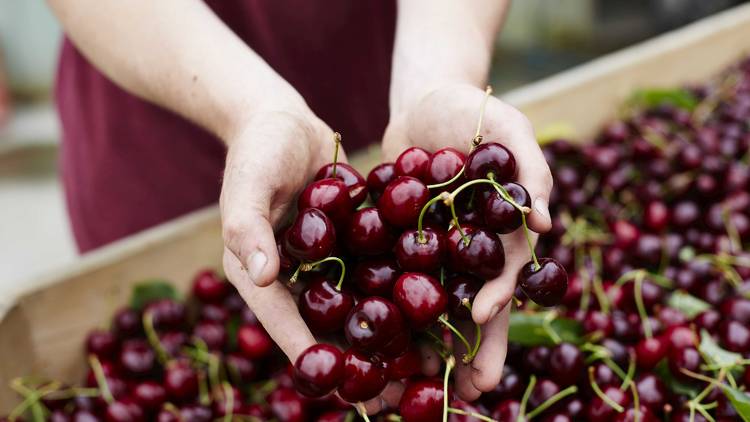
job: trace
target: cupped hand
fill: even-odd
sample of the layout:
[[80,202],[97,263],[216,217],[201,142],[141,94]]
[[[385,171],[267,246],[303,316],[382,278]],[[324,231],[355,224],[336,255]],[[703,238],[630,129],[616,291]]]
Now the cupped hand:
[[[415,145],[432,152],[445,147],[453,147],[468,154],[476,129],[485,92],[474,86],[458,84],[447,86],[431,91],[410,107],[394,114],[384,136],[383,153],[386,161],[394,161],[403,150]],[[518,272],[531,256],[522,227],[514,232],[501,237],[506,255],[506,262],[502,274],[496,279],[487,281],[474,300],[472,314],[474,322],[482,325],[482,343],[474,360],[469,364],[458,363],[456,369],[456,391],[463,400],[474,400],[483,392],[492,390],[500,380],[507,349],[509,304],[515,289]],[[548,203],[552,182],[551,174],[533,132],[530,122],[520,111],[494,97],[490,97],[487,102],[480,133],[485,142],[498,141],[514,154],[518,169],[518,182],[526,188],[532,200],[532,210],[527,219],[530,229],[537,233],[547,232],[551,227]],[[469,324],[463,324],[462,329],[472,341],[473,329]],[[438,372],[439,359],[433,359],[428,372]]]

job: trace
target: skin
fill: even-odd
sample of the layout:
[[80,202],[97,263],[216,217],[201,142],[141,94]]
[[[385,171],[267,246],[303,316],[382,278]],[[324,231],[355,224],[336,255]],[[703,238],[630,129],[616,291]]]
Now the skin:
[[[170,109],[208,130],[226,143],[228,150],[220,204],[225,247],[223,260],[226,274],[291,361],[316,341],[298,313],[294,297],[277,278],[279,265],[273,231],[294,204],[294,197],[333,154],[333,131],[310,110],[301,96],[228,28],[200,0],[131,0],[127,3],[111,0],[48,1],[67,33],[84,55],[113,81],[135,95]],[[449,145],[467,152],[475,129],[494,42],[507,8],[507,1],[477,0],[467,4],[450,0],[403,0],[399,2],[390,99],[391,118],[383,140],[383,159],[392,161],[405,147],[419,146],[433,151]],[[456,392],[467,401],[498,384],[506,352],[509,305],[519,268],[530,258],[522,231],[502,237],[507,255],[504,274],[484,285],[472,308],[474,321],[483,325],[483,343],[474,363],[456,367]],[[534,210],[528,220],[533,231],[546,232],[551,224],[546,202],[553,182],[528,120],[517,110],[493,97],[488,102],[482,134],[486,140],[499,140],[515,154],[519,167],[519,180],[531,194]],[[404,386],[392,382],[380,397],[364,404],[369,414],[388,406],[396,406]],[[436,374],[441,362],[432,351],[424,349],[423,371]],[[464,331],[471,337],[474,328],[466,324]]]

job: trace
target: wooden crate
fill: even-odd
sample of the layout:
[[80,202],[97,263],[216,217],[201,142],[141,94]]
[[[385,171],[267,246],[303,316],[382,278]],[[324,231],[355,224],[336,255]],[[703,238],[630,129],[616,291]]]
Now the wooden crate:
[[[86,256],[72,268],[64,269],[46,278],[30,281],[24,294],[17,298],[10,309],[0,310],[0,414],[7,413],[18,400],[5,385],[11,378],[23,375],[38,375],[68,381],[78,381],[84,370],[82,341],[87,331],[95,327],[107,325],[114,310],[124,304],[134,283],[148,278],[163,278],[173,281],[182,290],[188,288],[193,273],[204,267],[219,268],[222,247],[218,209],[214,207],[196,212],[123,240]],[[750,47],[750,5],[738,7],[686,27],[506,94],[504,98],[525,112],[537,129],[560,123],[570,124],[579,139],[585,139],[615,115],[619,104],[637,87],[670,86],[705,80],[740,58]],[[362,171],[370,168],[377,159],[377,153],[372,150],[352,160]]]

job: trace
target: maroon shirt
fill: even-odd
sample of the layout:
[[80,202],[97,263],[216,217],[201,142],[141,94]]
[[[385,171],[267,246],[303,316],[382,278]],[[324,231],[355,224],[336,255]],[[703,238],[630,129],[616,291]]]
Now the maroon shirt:
[[[62,177],[73,231],[80,250],[87,251],[117,239],[218,201],[226,148],[216,138],[173,113],[132,96],[115,85],[89,63],[67,39],[63,43],[57,78],[56,100],[62,125],[63,138],[61,159]],[[343,133],[349,150],[380,140],[388,118],[388,91],[395,24],[395,0],[377,1],[330,0],[323,2],[304,0],[258,0],[216,1],[207,2],[223,21],[301,93],[315,113],[332,127]]]

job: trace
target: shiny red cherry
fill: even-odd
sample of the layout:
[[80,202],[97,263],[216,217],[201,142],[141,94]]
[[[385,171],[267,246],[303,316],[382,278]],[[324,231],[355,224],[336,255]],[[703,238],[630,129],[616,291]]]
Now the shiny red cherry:
[[408,346],[409,336],[403,316],[396,305],[385,299],[378,297],[369,297],[356,304],[348,316],[344,329],[347,340],[354,348],[372,353],[381,353],[390,357],[396,356],[404,352]]
[[[522,226],[522,218],[521,211],[509,202],[504,199],[498,192],[493,191],[484,203],[483,215],[486,227],[501,234],[505,234],[510,233]],[[518,204],[525,207],[531,207],[531,202],[530,195],[523,186],[517,183],[506,183],[503,186],[512,199]]]
[[466,161],[465,167],[465,174],[468,180],[487,178],[489,173],[494,174],[494,179],[500,183],[512,182],[516,179],[517,173],[516,162],[514,156],[508,149],[496,142],[488,142],[480,145],[473,151],[469,155]]
[[285,238],[285,246],[288,253],[298,259],[305,261],[317,261],[328,256],[332,252],[336,242],[336,234],[332,223],[328,217],[320,210],[314,208],[310,208],[302,211],[298,214],[295,220],[286,233]]
[[135,402],[144,409],[152,411],[160,408],[163,403],[167,401],[167,394],[165,388],[159,383],[152,381],[144,381],[135,385],[132,389],[132,396]]
[[142,319],[140,313],[135,310],[128,308],[123,308],[117,312],[113,318],[112,325],[113,329],[112,330],[115,335],[122,339],[138,336],[143,333],[143,328]]
[[156,356],[154,351],[151,347],[145,340],[137,339],[132,339],[124,342],[120,351],[119,360],[120,367],[131,376],[138,377],[149,375],[155,369],[156,361]]
[[422,357],[418,348],[412,345],[406,352],[400,355],[387,361],[386,368],[387,376],[389,380],[399,380],[420,374],[422,365]]
[[308,422],[308,413],[307,406],[301,395],[297,393],[294,389],[286,387],[281,387],[270,393],[266,399],[272,414],[280,422]]
[[418,179],[407,176],[401,176],[389,183],[378,202],[378,207],[381,211],[384,220],[393,226],[402,228],[415,227],[421,210],[429,199],[429,191],[425,184]]
[[342,329],[349,313],[354,305],[354,298],[351,293],[336,289],[337,281],[330,280],[324,276],[316,276],[312,281],[308,283],[299,300],[299,309],[300,313],[310,329],[315,334],[324,334],[336,332]]
[[367,187],[373,201],[377,203],[378,199],[382,194],[386,187],[396,176],[394,165],[393,163],[381,163],[371,170],[367,177]]
[[314,181],[307,186],[298,197],[298,210],[302,211],[308,208],[314,208],[319,210],[326,214],[336,227],[344,227],[348,222],[353,212],[353,208],[347,187],[343,181],[339,179],[328,178]]
[[515,399],[507,399],[497,404],[495,408],[492,413],[492,418],[498,421],[504,421],[525,422],[526,419],[519,421],[520,409],[520,402]]
[[386,224],[381,210],[374,207],[368,207],[356,211],[352,217],[347,231],[346,240],[348,250],[353,254],[359,256],[367,256],[378,255],[390,252],[396,239],[390,226]]
[[563,342],[557,345],[551,350],[549,358],[549,369],[551,378],[561,387],[566,387],[570,385],[574,385],[583,372],[584,366],[584,358],[582,352],[573,344]]
[[422,273],[408,272],[401,275],[394,286],[393,295],[394,301],[414,329],[421,330],[429,327],[436,322],[438,317],[445,312],[447,304],[447,294],[437,279]]
[[114,334],[105,330],[93,330],[86,336],[86,350],[87,354],[94,354],[101,360],[111,359],[117,353],[118,345],[118,341]]
[[468,307],[463,303],[472,304],[477,294],[483,283],[480,279],[469,275],[461,274],[450,278],[447,282],[445,287],[448,297],[448,309],[452,316],[457,318],[466,320],[471,319],[471,313]]
[[399,412],[404,422],[434,422],[442,420],[444,394],[442,381],[434,379],[426,379],[410,382],[406,387],[399,403]]
[[329,393],[335,389],[343,379],[344,371],[344,360],[343,355],[336,347],[326,344],[316,344],[308,348],[299,355],[295,362],[293,375],[294,385],[300,393],[308,397],[321,397]]
[[169,299],[161,299],[150,303],[145,307],[144,312],[150,314],[153,319],[153,325],[157,330],[180,329],[184,326],[187,320],[187,311],[184,304],[175,300]]
[[239,328],[237,335],[238,348],[243,355],[251,359],[260,359],[266,357],[271,351],[273,347],[273,342],[269,335],[261,326],[246,324]]
[[[432,155],[427,174],[427,184],[440,184],[448,181],[455,177],[463,167],[467,157],[461,152],[454,148],[450,147],[445,147],[437,151]],[[459,186],[459,181],[453,184],[439,189],[440,190],[450,191]]]
[[139,422],[145,419],[143,410],[140,406],[130,399],[124,399],[122,400],[117,400],[107,405],[105,412],[105,417],[107,422]]
[[372,296],[390,297],[395,283],[400,273],[398,266],[394,260],[390,258],[372,258],[358,262],[355,267],[352,273],[351,279],[363,293]]
[[229,284],[218,276],[215,271],[208,269],[198,273],[193,280],[193,295],[200,301],[204,303],[220,303],[227,295],[230,292],[231,288]]
[[257,377],[258,369],[255,363],[250,359],[236,352],[234,352],[229,354],[224,358],[227,371],[232,381],[237,384],[251,382]]
[[341,398],[351,403],[362,402],[373,398],[379,395],[383,390],[388,382],[385,369],[382,364],[373,362],[366,354],[351,348],[344,353],[343,378],[338,388],[338,393]]
[[342,180],[348,188],[350,198],[353,208],[358,206],[367,198],[367,186],[364,177],[355,169],[349,164],[340,162],[336,164],[336,177],[333,176],[333,163],[327,164],[320,169],[315,176],[315,180],[334,178]]
[[651,229],[658,232],[666,228],[669,221],[669,210],[664,202],[658,201],[652,201],[645,208],[643,217],[645,225]]
[[658,362],[666,356],[668,350],[668,346],[665,340],[660,337],[654,337],[650,338],[644,338],[637,344],[635,349],[636,353],[636,361],[639,367],[644,370],[650,370],[654,368]]
[[[617,415],[617,411],[606,402],[599,397],[593,397],[587,410],[588,420],[592,422],[607,422],[613,419]],[[616,403],[623,407],[628,405],[629,401],[629,397],[621,390],[616,386],[608,386],[602,389],[604,393],[611,401]]]
[[227,341],[227,335],[225,325],[221,323],[209,321],[202,321],[197,323],[193,329],[192,335],[195,338],[201,339],[206,345],[209,350],[215,351],[219,351],[223,349],[225,344]]
[[427,180],[430,166],[430,153],[423,149],[418,147],[410,147],[402,152],[396,160],[394,165],[394,169],[397,176],[410,176],[425,181]]
[[404,231],[396,243],[394,249],[397,261],[400,267],[404,271],[410,271],[433,272],[438,271],[441,267],[446,248],[443,234],[439,231],[428,228],[423,228],[421,234],[416,230],[410,230]]
[[[499,276],[502,272],[505,262],[505,255],[502,243],[497,234],[483,229],[477,229],[471,233],[466,233],[469,240],[468,246],[459,236],[459,240],[454,251],[449,249],[449,254],[455,254],[454,260],[459,263],[459,268],[469,273],[486,280],[491,280]],[[457,230],[455,227],[450,230]],[[449,248],[452,246],[449,241]]]
[[198,375],[196,371],[187,360],[175,360],[167,364],[164,375],[163,384],[167,394],[170,399],[177,402],[189,402],[197,396],[199,391],[199,386]]
[[543,306],[554,306],[561,303],[567,289],[568,276],[564,268],[556,261],[550,258],[542,258],[538,260],[539,262],[539,268],[532,260],[524,265],[519,273],[518,280],[519,285],[525,294],[536,303]]

